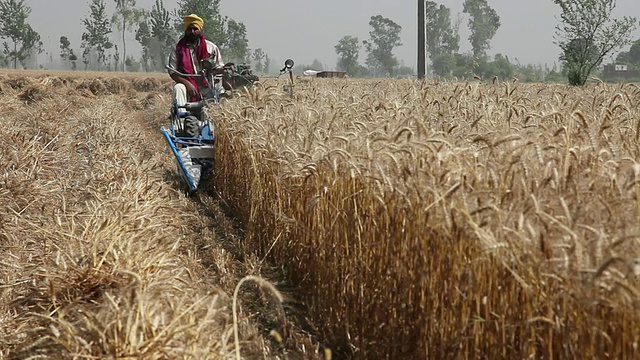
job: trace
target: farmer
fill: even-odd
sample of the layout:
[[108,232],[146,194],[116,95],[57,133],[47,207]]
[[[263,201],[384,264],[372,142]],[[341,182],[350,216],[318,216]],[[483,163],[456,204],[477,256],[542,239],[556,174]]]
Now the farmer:
[[[170,54],[168,63],[171,68],[186,74],[194,74],[199,73],[202,69],[201,61],[205,59],[211,59],[214,67],[214,74],[222,74],[224,65],[218,46],[206,39],[202,31],[204,24],[203,19],[194,14],[184,16],[184,26],[185,30],[184,34],[177,44],[174,51]],[[188,101],[197,101],[201,100],[201,95],[205,97],[210,96],[207,82],[204,77],[185,77],[178,74],[175,71],[169,70],[169,75],[176,83],[173,92],[173,101],[180,107]],[[218,80],[215,87],[222,93],[225,91]]]

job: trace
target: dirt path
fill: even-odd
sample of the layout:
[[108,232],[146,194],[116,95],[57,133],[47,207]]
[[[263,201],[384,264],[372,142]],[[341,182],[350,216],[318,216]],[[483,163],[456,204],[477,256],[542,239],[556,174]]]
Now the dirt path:
[[[283,275],[282,267],[258,258],[244,244],[244,232],[241,225],[236,221],[223,200],[219,197],[211,179],[210,183],[202,184],[198,192],[188,197],[193,207],[193,213],[199,219],[189,238],[197,252],[193,255],[209,274],[204,276],[215,280],[211,285],[220,287],[228,294],[232,294],[239,280],[247,275],[259,276],[274,285],[285,301],[280,305],[272,293],[254,284],[244,285],[240,291],[243,310],[249,313],[260,332],[262,348],[244,349],[252,359],[255,356],[277,359],[325,359],[324,350],[317,341],[313,325],[306,317],[305,306],[297,299],[296,290],[292,288]],[[146,114],[141,117],[143,125],[149,133],[157,133],[157,141],[164,146],[167,158],[166,180],[172,182],[176,189],[180,187],[179,178],[175,170],[174,160],[158,130],[164,124],[157,119],[163,119],[162,110],[162,99],[152,104]]]

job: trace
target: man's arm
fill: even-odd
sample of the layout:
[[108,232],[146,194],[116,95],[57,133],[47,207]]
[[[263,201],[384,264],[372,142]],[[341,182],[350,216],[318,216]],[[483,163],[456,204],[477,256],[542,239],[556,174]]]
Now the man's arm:
[[[174,71],[168,69],[168,72],[172,80],[173,80],[177,83],[182,84],[186,87],[188,97],[192,97],[197,96],[198,91],[190,80],[180,75]],[[177,69],[177,55],[174,50],[170,55],[168,60],[168,64],[171,69]]]

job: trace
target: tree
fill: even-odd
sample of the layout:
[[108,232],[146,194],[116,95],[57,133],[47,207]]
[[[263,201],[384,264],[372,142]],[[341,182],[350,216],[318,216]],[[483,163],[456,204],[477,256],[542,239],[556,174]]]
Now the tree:
[[[592,69],[597,67],[602,63],[602,59],[593,42],[583,38],[576,38],[569,40],[563,51],[561,58],[563,66],[563,72],[568,78],[570,83],[574,85],[582,85],[584,82],[580,83],[580,77],[583,71],[578,68],[574,68],[574,64],[583,62],[588,64],[592,64]],[[586,81],[586,77],[589,75],[585,75],[585,83]]]
[[556,26],[556,43],[561,49],[560,59],[564,64],[569,83],[573,85],[584,85],[589,75],[602,61],[604,57],[614,51],[627,45],[631,42],[630,35],[638,26],[637,19],[626,16],[621,19],[614,19],[610,16],[615,8],[615,0],[553,0],[561,9],[561,24]]
[[474,75],[473,71],[477,66],[477,62],[472,53],[464,53],[462,54],[458,53],[454,54],[455,64],[451,74],[458,78],[469,78]]
[[136,29],[135,39],[141,44],[142,50],[141,66],[145,71],[149,71],[151,67],[156,67],[152,65],[152,49],[153,37],[150,30],[148,22],[144,21],[139,24],[137,31]]
[[136,40],[141,44],[143,52],[143,62],[142,66],[147,70],[151,68],[158,70],[162,70],[167,64],[169,54],[175,46],[177,34],[172,24],[172,19],[170,13],[164,6],[163,0],[156,0],[145,20],[141,22],[136,33]]
[[83,61],[86,69],[91,61],[91,53],[95,52],[97,59],[97,69],[106,63],[106,58],[105,54],[106,50],[110,49],[114,46],[109,40],[108,35],[112,32],[109,20],[107,19],[104,0],[91,0],[89,17],[85,17],[82,22],[86,30],[82,35],[82,43],[81,47],[84,48],[83,55]]
[[494,56],[494,60],[486,65],[484,72],[480,75],[484,78],[492,77],[495,76],[503,80],[508,80],[514,75],[515,71],[515,65],[511,63],[508,57],[499,53]]
[[413,68],[405,65],[403,61],[402,60],[394,74],[398,77],[408,77],[415,76],[415,72]]
[[429,54],[435,56],[446,52],[448,53],[459,51],[459,35],[457,31],[452,25],[450,9],[443,5],[438,6],[435,2],[427,1],[425,7],[427,15],[425,19],[427,51]]
[[432,71],[435,75],[442,76],[450,76],[456,65],[456,57],[455,53],[449,53],[445,52],[436,55],[431,59],[432,65]]
[[265,55],[264,62],[263,73],[268,74],[270,71],[271,59],[266,53]]
[[358,62],[359,52],[361,47],[360,45],[359,38],[347,35],[340,39],[338,43],[334,48],[338,56],[337,69],[341,71],[344,71],[351,76],[357,76],[360,66]]
[[36,31],[32,29],[30,25],[27,25],[23,33],[22,44],[18,52],[21,63],[24,67],[25,63],[25,60],[30,59],[37,61],[37,54],[34,58],[34,52],[38,54],[42,53],[44,51],[43,46],[40,35]]
[[314,59],[312,63],[310,64],[298,64],[294,66],[293,71],[295,73],[302,73],[307,70],[312,70],[321,71],[324,69],[324,65],[317,59]]
[[258,48],[253,51],[253,53],[252,57],[255,62],[255,68],[256,72],[261,73],[263,72],[264,68],[263,61],[266,55],[262,49],[263,48]]
[[204,27],[202,31],[207,39],[212,41],[221,48],[225,47],[227,40],[225,33],[226,23],[228,19],[220,14],[220,4],[221,0],[180,0],[177,4],[177,9],[174,14],[175,16],[175,24],[182,34],[184,31],[184,16],[191,14],[196,14],[204,20]]
[[616,58],[616,63],[619,64],[633,65],[636,68],[640,67],[640,38],[632,43],[629,51],[619,53]]
[[76,65],[77,57],[74,53],[72,48],[70,46],[70,42],[66,36],[60,36],[60,48],[61,50],[60,57],[63,62],[69,62],[70,66],[72,70],[76,70]]
[[128,71],[132,72],[136,72],[140,70],[140,66],[142,65],[131,56],[128,56],[125,61],[122,61],[126,64]]
[[425,5],[426,16],[425,21],[426,40],[427,52],[431,60],[433,73],[440,76],[445,76],[449,75],[455,63],[455,58],[453,54],[459,50],[459,43],[460,37],[457,28],[453,28],[450,9],[443,5],[439,5],[432,1],[427,1]]
[[237,22],[232,19],[227,20],[226,33],[226,45],[222,51],[224,55],[223,59],[227,59],[232,62],[243,63],[247,62],[249,55],[248,41],[246,35],[246,27],[242,22]]
[[640,39],[632,43],[629,52],[629,60],[633,65],[640,66]]
[[373,28],[369,33],[371,39],[363,41],[365,47],[368,55],[366,62],[370,68],[380,68],[389,75],[393,75],[393,68],[398,65],[398,60],[393,54],[394,47],[402,45],[400,35],[402,27],[391,20],[380,15],[371,16],[369,24]]
[[470,16],[468,25],[471,32],[469,39],[471,43],[473,55],[476,57],[486,55],[486,50],[490,49],[490,43],[500,26],[500,18],[494,9],[489,6],[486,0],[465,0],[463,4],[463,13],[467,13]]
[[6,40],[3,44],[6,63],[13,60],[13,65],[16,69],[18,61],[24,66],[25,60],[31,56],[34,51],[41,53],[43,45],[39,34],[32,29],[32,28],[26,21],[32,10],[28,5],[24,4],[24,0],[0,0],[0,38],[9,39],[12,43],[12,47]]
[[310,66],[309,64],[309,69],[323,70],[324,69],[324,65],[317,59],[314,59]]
[[109,58],[109,63],[108,61],[109,66],[109,70],[111,65],[111,58],[113,58],[114,62],[114,69],[118,70],[118,66],[120,59],[120,53],[117,45],[114,45],[114,52],[113,57],[110,53]]
[[[111,23],[116,25],[118,29],[122,34],[122,46],[123,58],[127,58],[125,35],[130,30],[129,27],[132,27],[132,24],[139,22],[144,14],[144,10],[136,8],[136,0],[114,0],[116,4],[116,10],[111,20]],[[122,62],[122,71],[126,71],[126,62]]]

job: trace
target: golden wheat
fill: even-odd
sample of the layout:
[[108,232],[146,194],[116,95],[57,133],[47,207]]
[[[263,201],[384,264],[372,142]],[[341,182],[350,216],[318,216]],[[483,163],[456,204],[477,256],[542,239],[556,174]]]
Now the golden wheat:
[[218,171],[216,186],[248,228],[253,242],[246,247],[291,267],[290,276],[299,284],[314,316],[338,352],[358,358],[508,358],[577,356],[632,358],[638,356],[637,284],[631,266],[639,254],[634,241],[613,246],[617,239],[638,235],[638,190],[633,166],[638,158],[638,90],[631,85],[593,84],[583,88],[537,84],[330,80],[315,79],[297,85],[291,100],[275,79],[251,95],[260,116],[248,117],[241,99],[224,104],[219,114]]

